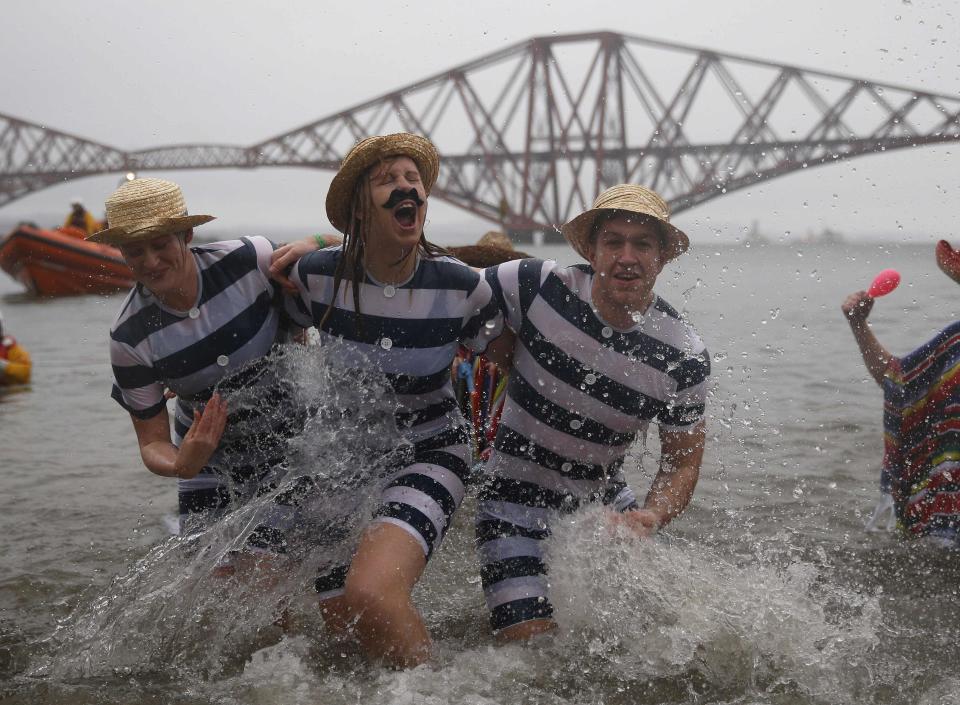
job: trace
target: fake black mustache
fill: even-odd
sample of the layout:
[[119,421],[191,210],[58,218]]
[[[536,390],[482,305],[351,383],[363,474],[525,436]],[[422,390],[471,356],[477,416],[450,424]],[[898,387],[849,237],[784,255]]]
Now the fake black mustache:
[[391,194],[387,202],[381,206],[386,209],[392,209],[400,203],[406,200],[412,200],[418,207],[423,205],[424,201],[420,197],[416,189],[412,187],[407,192],[400,189],[394,189]]

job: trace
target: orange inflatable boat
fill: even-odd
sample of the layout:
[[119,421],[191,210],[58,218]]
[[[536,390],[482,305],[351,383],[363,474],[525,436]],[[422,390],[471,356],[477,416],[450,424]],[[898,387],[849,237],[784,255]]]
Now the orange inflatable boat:
[[23,223],[0,241],[0,268],[22,283],[33,293],[39,296],[57,296],[94,293],[109,293],[130,288],[133,283],[132,272],[123,260],[118,249],[107,245],[85,241],[83,231],[69,227],[46,231]]

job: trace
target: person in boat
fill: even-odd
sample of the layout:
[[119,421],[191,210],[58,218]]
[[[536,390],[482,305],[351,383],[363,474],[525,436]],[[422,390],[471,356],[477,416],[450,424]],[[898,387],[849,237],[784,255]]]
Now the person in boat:
[[31,359],[26,349],[16,341],[14,337],[6,334],[4,330],[2,314],[0,314],[0,386],[20,385],[29,383],[32,369]]
[[[428,660],[431,646],[429,634],[410,594],[442,540],[461,501],[470,460],[468,428],[456,405],[449,369],[459,344],[482,353],[503,327],[490,287],[479,273],[444,252],[425,237],[424,226],[429,196],[439,174],[439,156],[433,144],[422,136],[402,133],[365,138],[351,149],[331,183],[325,204],[330,223],[345,236],[342,245],[309,253],[295,262],[290,277],[299,291],[293,318],[300,326],[316,325],[321,344],[334,340],[361,364],[371,365],[386,374],[398,397],[397,425],[412,446],[383,489],[374,517],[364,530],[350,562],[327,572],[315,581],[324,618],[333,629],[349,629],[369,657],[400,667],[410,667]],[[287,249],[276,256],[279,270],[297,258],[296,249]]]
[[71,200],[71,210],[64,222],[63,228],[73,227],[81,231],[87,236],[92,235],[101,229],[101,225],[91,213],[86,210],[82,202],[78,197]]
[[[557,517],[597,501],[608,507],[610,522],[641,538],[650,537],[683,512],[694,492],[704,451],[706,390],[710,369],[709,355],[697,333],[653,288],[664,265],[688,250],[688,236],[669,223],[669,207],[657,194],[639,185],[614,186],[599,195],[591,208],[564,225],[561,232],[586,263],[562,267],[551,261],[528,259],[509,262],[484,271],[516,342],[505,404],[479,496],[476,525],[482,584],[493,629],[502,640],[523,640],[555,627],[544,544]],[[625,454],[638,437],[643,440],[651,420],[659,425],[660,467],[644,500],[640,503],[624,477]]]
[[[951,546],[960,545],[960,489],[956,477],[960,462],[960,320],[952,323],[914,351],[900,357],[894,355],[880,343],[867,321],[875,300],[864,291],[857,291],[847,296],[840,307],[850,326],[868,372],[882,389],[884,398],[884,454],[880,490],[891,503],[896,524],[904,536],[913,538],[927,536]],[[938,266],[954,281],[960,284],[960,252],[953,249],[947,241],[940,241],[935,250]]]
[[[137,282],[125,299],[110,331],[110,355],[114,378],[112,396],[130,415],[144,465],[154,474],[177,479],[181,533],[198,530],[256,494],[282,462],[286,439],[297,431],[296,420],[283,405],[284,394],[264,394],[265,403],[258,409],[239,410],[232,417],[221,394],[213,390],[220,384],[257,384],[265,375],[267,357],[275,343],[286,340],[289,332],[280,290],[268,273],[275,245],[265,238],[257,236],[190,247],[195,228],[214,219],[211,215],[189,215],[180,186],[162,179],[142,178],[125,182],[105,201],[110,227],[87,239],[117,246]],[[254,535],[250,541],[250,548],[283,553],[283,546],[265,545]],[[167,393],[176,397],[172,436],[167,407]]]

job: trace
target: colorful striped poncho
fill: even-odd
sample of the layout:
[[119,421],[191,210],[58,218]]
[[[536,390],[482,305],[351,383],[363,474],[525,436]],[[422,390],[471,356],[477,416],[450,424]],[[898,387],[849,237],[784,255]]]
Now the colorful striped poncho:
[[893,497],[898,526],[909,537],[931,535],[955,541],[960,535],[960,321],[956,321],[912,353],[891,362],[883,382],[885,443],[883,483]]

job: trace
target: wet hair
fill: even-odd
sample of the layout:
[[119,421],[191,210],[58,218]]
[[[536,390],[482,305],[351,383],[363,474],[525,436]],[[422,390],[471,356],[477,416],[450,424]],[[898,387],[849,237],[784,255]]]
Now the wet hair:
[[624,218],[633,223],[646,224],[652,225],[657,233],[660,249],[665,250],[668,245],[667,231],[662,222],[652,216],[633,212],[633,211],[613,209],[602,211],[594,220],[591,226],[588,243],[595,246],[598,235],[604,225],[617,218]]
[[[405,155],[393,155],[381,159],[366,170],[355,182],[350,203],[348,222],[344,232],[343,250],[334,273],[333,296],[324,313],[317,327],[321,327],[330,316],[340,292],[341,283],[346,279],[351,284],[354,306],[357,316],[356,321],[359,328],[361,311],[360,294],[360,285],[364,277],[364,261],[365,244],[370,234],[374,204],[370,185],[371,175],[390,165],[397,159]],[[430,257],[447,254],[443,248],[428,241],[422,230],[417,248],[418,253]]]

